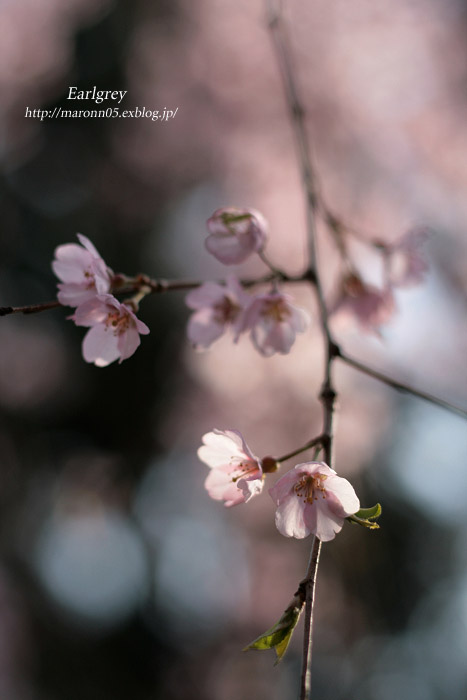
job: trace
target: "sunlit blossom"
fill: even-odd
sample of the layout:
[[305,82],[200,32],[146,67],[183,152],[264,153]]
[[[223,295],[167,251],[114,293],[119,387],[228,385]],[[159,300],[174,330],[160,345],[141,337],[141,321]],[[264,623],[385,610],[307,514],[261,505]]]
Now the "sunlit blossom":
[[111,272],[90,240],[82,234],[76,234],[81,244],[71,243],[58,246],[55,251],[55,259],[52,263],[53,271],[61,281],[58,285],[58,299],[61,304],[75,307],[94,298],[98,294],[105,294],[110,291],[111,281]]
[[148,326],[138,319],[129,305],[120,302],[110,294],[96,296],[78,307],[71,319],[79,326],[91,327],[83,340],[82,349],[84,359],[100,367],[106,366],[118,359],[120,363],[131,356],[140,344],[140,334],[146,335],[150,332]]
[[249,500],[254,496],[262,492],[263,484],[263,472],[260,460],[253,454],[240,433],[235,430],[221,430],[215,429],[202,437],[203,444],[198,450],[198,458],[206,463],[211,470],[205,482],[205,486],[211,498],[225,501],[225,506],[229,507]]
[[253,209],[240,209],[233,207],[227,207],[216,210],[206,223],[210,233],[205,242],[207,250],[221,262],[227,265],[237,264],[245,261],[251,254],[262,250],[266,240],[268,229],[267,222],[261,213]]
[[251,330],[251,339],[257,350],[264,356],[269,357],[275,353],[288,354],[296,338],[296,334],[304,332],[310,324],[309,314],[303,309],[292,305],[290,295],[277,291],[256,295],[245,314],[244,323],[244,330]]
[[239,282],[232,276],[227,279],[225,286],[212,282],[206,282],[188,294],[185,301],[188,307],[195,311],[189,319],[187,330],[188,338],[197,349],[206,349],[230,327],[233,332],[235,341],[237,341],[243,326],[243,314],[245,309],[251,302],[251,297],[243,289]]
[[323,462],[309,462],[299,464],[278,480],[269,492],[277,507],[275,519],[277,529],[285,536],[301,539],[312,533],[324,542],[332,540],[342,528],[345,518],[357,512],[361,505],[350,482],[336,474],[336,472]]

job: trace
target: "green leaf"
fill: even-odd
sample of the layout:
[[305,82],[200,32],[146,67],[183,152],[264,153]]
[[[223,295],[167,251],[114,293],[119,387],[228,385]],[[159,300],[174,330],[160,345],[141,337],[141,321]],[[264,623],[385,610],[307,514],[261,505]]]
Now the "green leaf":
[[362,508],[356,513],[352,515],[347,518],[349,521],[371,529],[378,529],[379,525],[374,521],[379,518],[382,512],[381,504],[377,503],[376,505],[370,508]]
[[296,597],[291,605],[287,608],[278,622],[242,650],[245,651],[252,649],[264,650],[267,649],[274,649],[276,653],[276,660],[275,665],[281,660],[287,649],[295,627],[298,622],[303,605]]

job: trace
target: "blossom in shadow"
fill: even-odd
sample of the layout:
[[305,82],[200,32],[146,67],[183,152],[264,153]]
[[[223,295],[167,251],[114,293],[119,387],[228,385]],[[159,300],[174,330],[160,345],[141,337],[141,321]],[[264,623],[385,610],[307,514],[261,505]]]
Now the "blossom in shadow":
[[231,276],[226,280],[225,286],[212,282],[206,282],[196,289],[192,290],[186,297],[186,305],[195,311],[189,319],[187,333],[190,342],[198,349],[206,349],[226,331],[229,327],[233,329],[235,343],[237,341],[243,327],[243,316],[245,309],[251,302],[251,296],[247,294],[235,277]]
[[98,294],[107,294],[110,290],[112,273],[90,240],[82,234],[76,234],[81,245],[73,243],[58,246],[55,251],[55,259],[52,263],[52,267],[56,276],[62,281],[58,285],[58,299],[61,304],[75,307],[94,298]]
[[340,291],[337,299],[330,309],[329,314],[346,313],[352,315],[357,321],[362,329],[368,331],[378,331],[379,327],[388,321],[395,311],[395,303],[390,285],[380,289],[363,281],[357,273],[351,271],[342,281]]
[[422,251],[422,247],[428,236],[427,230],[423,228],[414,228],[406,232],[397,242],[385,248],[386,260],[386,273],[388,284],[397,287],[408,287],[416,285],[422,282],[428,268],[426,260]]
[[290,295],[275,291],[267,293],[257,295],[246,310],[244,320],[244,330],[251,330],[251,338],[255,347],[263,356],[268,357],[276,353],[288,354],[295,340],[296,334],[304,332],[310,324],[309,314],[303,309],[292,305]]
[[83,358],[99,367],[104,367],[118,359],[119,363],[133,355],[140,343],[140,334],[146,335],[150,332],[148,326],[138,319],[129,305],[120,302],[110,294],[104,294],[95,297],[79,306],[71,318],[77,326],[91,327],[82,341]]

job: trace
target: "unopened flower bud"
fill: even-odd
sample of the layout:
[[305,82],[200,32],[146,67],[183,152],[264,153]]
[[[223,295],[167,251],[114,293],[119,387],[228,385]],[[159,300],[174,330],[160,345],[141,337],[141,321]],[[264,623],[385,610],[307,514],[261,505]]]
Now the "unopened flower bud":
[[226,207],[216,210],[206,223],[210,233],[205,242],[207,250],[221,262],[227,265],[242,263],[254,252],[260,252],[264,246],[268,230],[268,225],[262,214],[254,209],[238,209],[234,207]]
[[280,465],[273,456],[265,456],[261,461],[263,473],[273,473],[279,469]]

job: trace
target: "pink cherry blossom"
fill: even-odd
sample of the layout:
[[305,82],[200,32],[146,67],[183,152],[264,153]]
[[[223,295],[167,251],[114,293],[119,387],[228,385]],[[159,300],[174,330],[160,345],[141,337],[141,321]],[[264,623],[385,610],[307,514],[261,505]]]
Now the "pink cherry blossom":
[[296,334],[303,332],[307,329],[310,323],[310,317],[304,309],[292,305],[290,295],[277,291],[256,295],[245,314],[244,323],[244,330],[251,330],[251,339],[257,350],[264,356],[269,357],[275,353],[288,354],[295,340]]
[[418,284],[423,281],[428,266],[421,250],[423,244],[426,240],[428,236],[427,230],[422,228],[413,228],[406,233],[395,243],[386,247],[386,266],[388,281],[389,284],[396,287],[409,287]]
[[275,518],[277,529],[285,536],[301,539],[312,533],[324,542],[333,539],[342,528],[345,518],[357,512],[361,505],[351,484],[323,462],[300,463],[276,482],[269,492],[277,507]]
[[84,359],[100,367],[106,366],[118,359],[120,363],[132,355],[140,344],[140,334],[146,335],[150,332],[148,327],[137,318],[130,306],[120,302],[110,294],[103,294],[81,304],[70,318],[79,326],[91,327],[83,340],[82,349]]
[[58,285],[58,299],[61,304],[71,306],[78,306],[83,303],[90,300],[98,294],[104,294],[110,291],[111,283],[111,272],[90,240],[83,235],[77,234],[81,245],[72,243],[59,246],[55,251],[55,259],[52,263],[53,271],[61,281]]
[[227,279],[225,286],[211,282],[207,282],[190,292],[186,298],[186,304],[196,312],[189,319],[187,331],[189,340],[199,349],[206,349],[230,327],[234,333],[234,340],[237,341],[243,326],[243,315],[245,307],[251,303],[251,296],[247,294],[237,280],[232,276]]
[[218,500],[224,500],[227,507],[246,502],[263,490],[263,472],[260,460],[253,454],[239,432],[235,430],[214,430],[205,434],[202,439],[204,444],[198,449],[198,457],[212,469],[205,481],[205,486],[211,498]]
[[205,242],[206,249],[221,262],[227,265],[237,264],[245,261],[252,253],[261,251],[265,243],[268,230],[268,225],[262,214],[254,209],[240,209],[233,207],[217,209],[207,222],[207,226],[210,233]]
[[347,312],[354,316],[364,330],[378,330],[379,326],[387,322],[393,314],[395,309],[395,304],[391,288],[388,286],[382,289],[375,287],[364,282],[357,274],[352,272],[346,276],[342,282],[340,294],[334,305],[330,310],[330,314],[341,312]]

